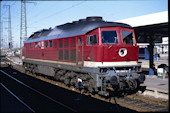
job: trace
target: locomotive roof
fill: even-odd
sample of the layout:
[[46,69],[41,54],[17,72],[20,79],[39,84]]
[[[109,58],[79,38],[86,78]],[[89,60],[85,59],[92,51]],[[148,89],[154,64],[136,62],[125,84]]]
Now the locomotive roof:
[[61,38],[72,37],[80,35],[84,35],[84,34],[88,33],[88,32],[100,27],[120,27],[133,28],[130,25],[122,23],[114,22],[107,22],[102,20],[102,17],[88,17],[85,19],[81,19],[78,21],[73,21],[73,23],[68,23],[58,26],[57,26],[53,29],[44,29],[40,31],[38,31],[31,35],[24,43],[35,42],[44,40],[48,40]]

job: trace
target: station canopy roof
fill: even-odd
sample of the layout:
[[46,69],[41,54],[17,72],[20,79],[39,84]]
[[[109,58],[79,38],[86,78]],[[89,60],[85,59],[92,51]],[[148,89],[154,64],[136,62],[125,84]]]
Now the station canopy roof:
[[130,25],[135,29],[135,33],[137,37],[137,42],[140,43],[149,43],[149,35],[154,35],[153,37],[154,39],[152,40],[156,43],[161,43],[162,41],[162,37],[168,37],[168,11],[164,11],[162,12],[151,14],[135,17],[121,20],[116,21],[119,22],[121,22],[126,23]]

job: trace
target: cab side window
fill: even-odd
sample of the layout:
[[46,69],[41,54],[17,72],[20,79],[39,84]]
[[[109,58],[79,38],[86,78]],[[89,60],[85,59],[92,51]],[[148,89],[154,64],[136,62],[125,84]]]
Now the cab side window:
[[82,38],[80,36],[78,39],[78,45],[81,46],[82,46]]
[[131,31],[122,31],[123,43],[128,44],[133,44],[134,43],[134,39],[133,32]]
[[88,35],[86,41],[86,43],[88,46],[97,44],[97,36],[95,35]]
[[48,41],[45,42],[45,46],[47,49],[48,45]]
[[37,48],[37,42],[35,42],[35,48]]
[[52,47],[52,40],[50,40],[50,47]]
[[41,47],[41,43],[39,41],[38,43],[38,47],[40,48]]

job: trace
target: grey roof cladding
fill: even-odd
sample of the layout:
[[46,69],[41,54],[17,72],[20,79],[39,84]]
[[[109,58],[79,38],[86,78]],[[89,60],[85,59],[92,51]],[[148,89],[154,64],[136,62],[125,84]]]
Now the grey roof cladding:
[[83,35],[91,31],[100,27],[120,27],[133,28],[130,25],[122,23],[112,22],[107,22],[102,20],[102,17],[88,17],[85,19],[80,19],[79,21],[75,21],[72,23],[68,23],[58,26],[57,26],[53,29],[44,29],[40,31],[38,31],[31,35],[24,43],[36,42],[38,41],[49,40],[62,38],[78,36],[79,35]]

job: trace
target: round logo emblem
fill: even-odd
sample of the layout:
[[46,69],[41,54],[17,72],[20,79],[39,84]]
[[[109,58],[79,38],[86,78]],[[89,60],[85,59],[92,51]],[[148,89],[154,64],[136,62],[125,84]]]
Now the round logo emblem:
[[126,48],[122,48],[120,49],[118,55],[119,53],[119,56],[123,57],[127,55],[127,49]]

